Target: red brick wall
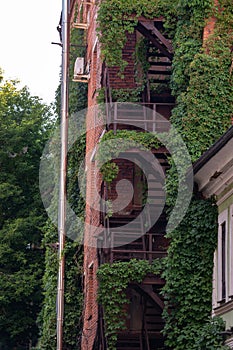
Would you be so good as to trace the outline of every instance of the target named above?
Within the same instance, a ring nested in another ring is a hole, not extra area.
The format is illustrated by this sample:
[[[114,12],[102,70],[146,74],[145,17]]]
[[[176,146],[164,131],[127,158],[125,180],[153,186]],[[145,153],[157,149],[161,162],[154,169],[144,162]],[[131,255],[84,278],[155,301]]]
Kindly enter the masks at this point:
[[[125,184],[120,185],[120,180],[123,179],[128,180],[134,187],[134,181],[133,183],[134,175],[135,171],[133,170],[135,169],[134,164],[130,161],[126,159],[118,159],[114,162],[118,165],[119,170],[117,178],[111,183],[111,186],[108,191],[108,199],[112,201],[113,203],[113,210],[115,215],[123,213],[129,213],[134,209],[133,206],[133,198],[131,201],[127,200],[124,200],[124,197],[128,199],[129,193],[128,194],[129,191],[128,184],[123,185]],[[115,208],[114,203],[118,198],[118,195],[121,199],[121,201],[127,202],[127,206],[125,208],[121,208],[118,212],[118,208]],[[119,192],[116,191],[116,186],[118,182],[118,190]]]
[[[96,246],[96,240],[95,235],[97,234],[100,220],[99,201],[95,188],[100,188],[101,182],[101,178],[94,161],[89,160],[92,156],[96,145],[102,132],[103,128],[100,124],[95,108],[96,103],[97,91],[100,87],[100,74],[102,65],[100,55],[99,44],[97,40],[95,16],[96,16],[96,6],[92,5],[89,8],[89,27],[87,33],[87,40],[88,44],[87,55],[87,61],[90,65],[90,78],[88,84],[88,112],[86,118],[87,133],[86,140],[86,168],[87,172],[86,199],[86,219],[85,217],[86,226],[84,234],[84,301],[83,324],[82,342],[81,347],[82,350],[92,350],[97,331],[98,315],[97,293],[98,285],[96,274],[98,267],[98,262]]]
[[[216,21],[216,18],[215,17],[211,17],[208,21],[204,29],[203,36],[203,41],[205,42],[213,32],[214,30],[215,25]]]
[[[126,89],[130,88],[132,89],[137,87],[134,77],[135,75],[134,56],[136,41],[136,34],[134,33],[132,34],[128,34],[127,38],[127,42],[123,51],[123,58],[128,64],[125,69],[124,72],[124,79],[121,79],[121,78],[118,73],[119,73],[119,68],[117,67],[109,68],[109,70],[110,84],[113,89]]]
[[[83,324],[83,329],[81,350],[92,350],[97,331],[98,317],[98,305],[96,300],[98,285],[96,274],[98,267],[98,261],[95,236],[98,232],[100,225],[100,213],[98,193],[101,185],[101,177],[96,166],[95,161],[90,161],[91,156],[96,145],[103,130],[102,125],[96,125],[97,121],[95,113],[91,108],[96,105],[97,101],[98,90],[101,86],[102,63],[100,52],[100,45],[97,38],[96,29],[96,22],[97,6],[93,5],[89,5],[89,14],[85,13],[89,19],[89,27],[87,31],[87,41],[88,45],[87,54],[87,61],[90,65],[90,78],[88,84],[88,99],[87,128],[87,148],[86,163],[87,169],[86,206],[86,227],[84,235],[84,301]],[[124,72],[124,80],[118,74],[120,68],[114,67],[109,69],[110,84],[112,89],[132,89],[137,87],[134,77],[135,76],[134,55],[136,40],[136,33],[128,35],[127,43],[123,51],[123,59],[129,62]],[[203,38],[204,42],[213,31],[216,20],[215,18],[210,18],[204,30]],[[124,178],[132,179],[133,173],[133,169],[129,170],[129,166],[125,160],[122,164],[118,162],[122,170],[126,168],[128,173],[124,174]],[[110,194],[113,200],[117,193],[113,190]]]
[[[216,19],[215,17],[210,17],[212,18],[209,18],[206,25],[204,29],[203,36],[203,41],[205,44],[205,42],[213,32],[215,27]],[[214,6],[218,6],[218,0],[214,0]]]
[[[101,88],[102,63],[100,51],[100,45],[97,37],[96,28],[97,5],[87,5],[84,11],[84,16],[81,21],[89,21],[89,26],[86,32],[87,38],[87,62],[90,67],[90,78],[88,84],[88,110],[86,118],[87,133],[86,140],[87,147],[86,150],[86,174],[87,178],[86,193],[86,211],[84,239],[84,299],[83,322],[83,326],[81,350],[92,350],[97,332],[98,316],[98,304],[96,299],[97,295],[98,285],[96,274],[98,267],[98,259],[96,245],[96,238],[101,228],[100,221],[99,194],[102,180],[93,157],[95,147],[104,128],[99,120],[98,116],[93,108],[97,103],[98,89]],[[128,41],[123,53],[123,57],[128,63],[124,73],[125,77],[123,80],[117,75],[118,71],[117,67],[110,69],[110,83],[112,88],[136,88],[134,77],[134,61],[133,56],[135,47],[136,37],[135,33],[128,35]],[[79,6],[82,0],[77,0],[76,2]],[[129,177],[133,178],[131,172]]]

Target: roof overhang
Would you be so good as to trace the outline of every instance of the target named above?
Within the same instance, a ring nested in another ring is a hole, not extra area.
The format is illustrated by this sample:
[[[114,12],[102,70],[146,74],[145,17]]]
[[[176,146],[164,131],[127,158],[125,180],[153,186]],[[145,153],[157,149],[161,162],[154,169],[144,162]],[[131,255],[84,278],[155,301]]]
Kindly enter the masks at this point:
[[[220,139],[193,164],[194,179],[198,186],[198,190],[206,197],[209,197],[213,195],[218,195],[226,188],[233,183],[233,125]]]

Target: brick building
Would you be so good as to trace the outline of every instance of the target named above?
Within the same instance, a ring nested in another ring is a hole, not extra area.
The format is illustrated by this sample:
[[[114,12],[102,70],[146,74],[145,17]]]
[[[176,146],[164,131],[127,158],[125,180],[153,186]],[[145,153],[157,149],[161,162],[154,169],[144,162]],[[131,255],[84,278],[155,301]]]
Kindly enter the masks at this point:
[[[112,263],[118,261],[128,261],[133,258],[147,260],[151,263],[155,258],[164,257],[169,243],[165,237],[166,221],[164,202],[163,182],[168,166],[167,158],[168,152],[165,147],[150,150],[157,162],[154,168],[149,157],[139,153],[133,148],[118,156],[115,162],[119,168],[118,177],[109,185],[102,179],[96,159],[96,146],[103,134],[111,130],[116,134],[118,130],[133,130],[139,132],[152,132],[169,128],[169,120],[175,101],[169,89],[173,52],[172,44],[165,33],[162,18],[148,19],[141,17],[133,33],[128,34],[127,42],[123,50],[123,58],[128,63],[124,73],[124,78],[119,77],[117,67],[108,68],[102,60],[101,49],[96,29],[97,25],[97,5],[94,0],[76,0],[71,3],[71,26],[85,31],[87,47],[85,56],[76,60],[74,75],[74,81],[88,83],[88,111],[86,119],[87,126],[86,153],[87,184],[86,191],[86,227],[84,239],[84,311],[82,341],[82,350],[107,349],[104,320],[104,311],[96,299],[98,284],[96,274],[99,266],[103,263]],[[140,283],[130,283],[127,292],[130,303],[127,307],[126,329],[118,333],[117,350],[127,349],[165,349],[163,332],[164,323],[162,316],[164,301],[160,293],[165,282],[160,276],[150,274]],[[136,108],[120,102],[114,94],[117,90],[140,90],[141,85],[137,78],[143,74],[136,65],[134,53],[136,45],[144,38],[147,43],[146,59],[148,64],[146,75],[147,84],[140,92]],[[122,186],[117,189],[116,184],[126,178],[131,184],[133,191],[132,197],[125,207],[116,209],[110,216],[105,213],[106,201],[114,201],[128,191],[128,185],[121,182]],[[99,90],[104,90],[104,101],[106,105],[104,120],[98,118],[98,111],[94,108],[98,103]],[[205,40],[213,29],[215,19],[211,19],[204,32]],[[144,197],[145,187],[150,198],[149,204],[144,211]],[[151,222],[152,212],[158,212],[158,218]],[[147,176],[139,167],[143,162]],[[150,224],[145,228],[145,221]]]

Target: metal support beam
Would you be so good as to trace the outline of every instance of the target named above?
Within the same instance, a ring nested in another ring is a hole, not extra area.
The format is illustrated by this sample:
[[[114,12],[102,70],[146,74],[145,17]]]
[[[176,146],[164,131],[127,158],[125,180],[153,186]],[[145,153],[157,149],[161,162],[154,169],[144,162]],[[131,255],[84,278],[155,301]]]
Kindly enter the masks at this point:
[[[151,302],[162,310],[164,309],[164,303],[162,299],[160,298],[158,294],[153,291],[152,285],[134,284],[132,284],[132,287],[141,294],[148,298]]]
[[[159,40],[154,36],[156,35],[151,34],[149,30],[140,22],[137,23],[136,29],[144,36],[150,40],[155,47],[159,49],[161,53],[162,53],[171,60],[172,60],[173,56],[173,54],[168,51],[166,47],[161,44],[160,44]]]

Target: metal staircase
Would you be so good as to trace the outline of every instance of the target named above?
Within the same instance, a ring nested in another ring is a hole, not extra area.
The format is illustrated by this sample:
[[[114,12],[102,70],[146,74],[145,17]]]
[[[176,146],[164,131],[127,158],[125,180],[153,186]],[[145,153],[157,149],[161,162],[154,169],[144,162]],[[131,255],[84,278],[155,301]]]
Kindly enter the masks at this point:
[[[166,224],[166,217],[165,210],[159,211],[164,204],[163,176],[168,168],[168,151],[163,147],[150,150],[157,159],[158,169],[155,169],[150,157],[133,148],[126,151],[127,157],[122,153],[117,158],[128,159],[146,170],[144,179],[137,178],[137,181],[142,181],[146,190],[145,201],[133,200],[131,208],[127,206],[125,213],[115,213],[110,217],[103,216],[102,224],[105,228],[99,240],[107,247],[99,250],[100,263],[113,263],[119,261],[128,261],[132,259],[143,259],[152,263],[154,259],[166,256],[169,241],[165,238]],[[171,111],[175,104],[169,88],[172,66],[173,51],[171,43],[164,33],[162,20],[148,21],[141,20],[135,29],[148,40],[147,59],[149,63],[149,68],[147,74],[147,91],[141,101],[137,104],[113,102],[112,97],[108,67],[104,67],[103,84],[105,91],[105,99],[107,103],[106,111],[107,117],[107,130],[132,130],[139,132],[167,132],[170,126],[169,122]],[[164,302],[160,292],[166,282],[159,276],[147,275],[142,283],[138,284],[131,281],[128,288],[130,303],[128,307],[128,315],[126,321],[127,329],[118,333],[117,350],[165,350],[164,339],[162,332],[164,325],[162,314],[164,307]],[[111,199],[111,191],[105,185],[105,193],[102,197],[107,200]],[[155,213],[159,213],[157,220],[153,220]],[[136,294],[137,304],[133,298]],[[122,179],[119,177],[116,182]]]

